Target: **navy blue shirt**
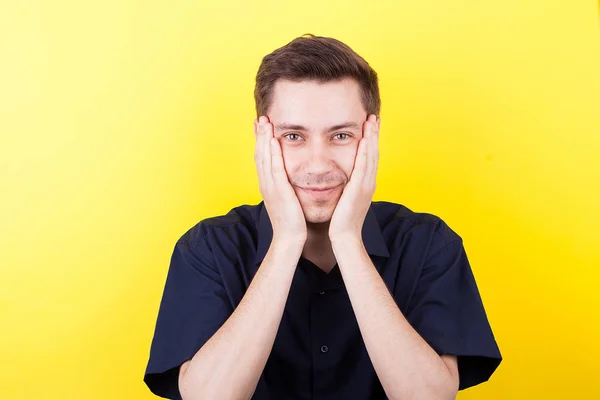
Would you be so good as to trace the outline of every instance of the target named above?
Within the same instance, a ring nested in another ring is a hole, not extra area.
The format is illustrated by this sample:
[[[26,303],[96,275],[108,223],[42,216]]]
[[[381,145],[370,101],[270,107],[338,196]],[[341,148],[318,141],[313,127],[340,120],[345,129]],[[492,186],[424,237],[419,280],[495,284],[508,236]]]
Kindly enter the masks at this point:
[[[437,353],[457,355],[461,390],[488,380],[502,359],[492,331],[460,236],[436,215],[414,212],[399,204],[380,201],[373,202],[365,218],[362,233],[365,248],[400,309],[411,325]],[[153,393],[166,398],[181,399],[178,388],[178,375],[181,364],[192,357],[229,317],[240,302],[268,250],[272,237],[272,226],[262,201],[257,205],[243,205],[232,209],[225,215],[204,219],[185,232],[175,244],[160,306],[144,380]],[[338,265],[327,273],[302,256],[298,262],[274,345],[252,398],[261,400],[280,399],[387,399],[367,352]]]

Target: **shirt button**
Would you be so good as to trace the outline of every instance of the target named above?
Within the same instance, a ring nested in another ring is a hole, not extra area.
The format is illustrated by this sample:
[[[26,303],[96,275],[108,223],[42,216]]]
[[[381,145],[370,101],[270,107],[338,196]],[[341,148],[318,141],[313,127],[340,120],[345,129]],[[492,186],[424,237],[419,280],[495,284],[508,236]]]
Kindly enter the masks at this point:
[[[325,291],[322,291],[318,293],[321,295],[325,294]]]
[[[322,353],[324,353],[328,352],[328,347],[326,345],[322,345],[320,350],[321,350]]]

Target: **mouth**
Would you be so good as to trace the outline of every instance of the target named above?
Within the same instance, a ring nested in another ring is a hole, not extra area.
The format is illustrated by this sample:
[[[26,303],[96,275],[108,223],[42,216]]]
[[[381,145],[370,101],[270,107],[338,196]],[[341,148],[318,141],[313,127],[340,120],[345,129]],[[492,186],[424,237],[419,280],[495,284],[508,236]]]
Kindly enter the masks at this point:
[[[338,189],[341,185],[342,184],[339,185],[330,187],[318,188],[307,188],[299,187],[302,191],[306,193],[312,197],[316,199],[324,199],[328,197]]]

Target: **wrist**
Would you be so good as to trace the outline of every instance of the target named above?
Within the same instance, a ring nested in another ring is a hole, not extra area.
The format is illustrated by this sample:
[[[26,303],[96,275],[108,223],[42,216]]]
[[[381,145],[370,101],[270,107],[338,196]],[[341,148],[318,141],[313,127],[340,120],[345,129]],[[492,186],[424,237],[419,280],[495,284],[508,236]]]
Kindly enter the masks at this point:
[[[362,235],[355,233],[343,233],[345,234],[330,235],[330,241],[332,246],[338,246],[338,247],[346,245],[355,245],[362,242]]]
[[[306,240],[305,238],[295,238],[283,236],[273,236],[271,244],[272,248],[286,252],[302,251],[304,247]]]

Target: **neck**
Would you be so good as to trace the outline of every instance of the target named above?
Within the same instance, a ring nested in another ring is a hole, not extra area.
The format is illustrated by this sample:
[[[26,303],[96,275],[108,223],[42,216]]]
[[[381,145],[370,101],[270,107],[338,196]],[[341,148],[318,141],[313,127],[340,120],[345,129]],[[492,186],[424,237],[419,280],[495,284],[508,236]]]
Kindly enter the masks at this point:
[[[335,265],[336,261],[329,237],[329,220],[328,222],[315,224],[307,222],[307,239],[302,254],[302,256],[315,264],[325,272],[329,273]]]
[[[304,254],[318,253],[322,254],[331,252],[332,250],[328,232],[330,223],[329,221],[322,223],[313,223],[307,222],[307,238],[304,249]]]
[[[328,232],[330,224],[330,221],[320,223],[316,223],[306,222],[307,226],[307,241],[313,238],[321,240],[327,238],[327,241],[329,241],[329,236]]]

